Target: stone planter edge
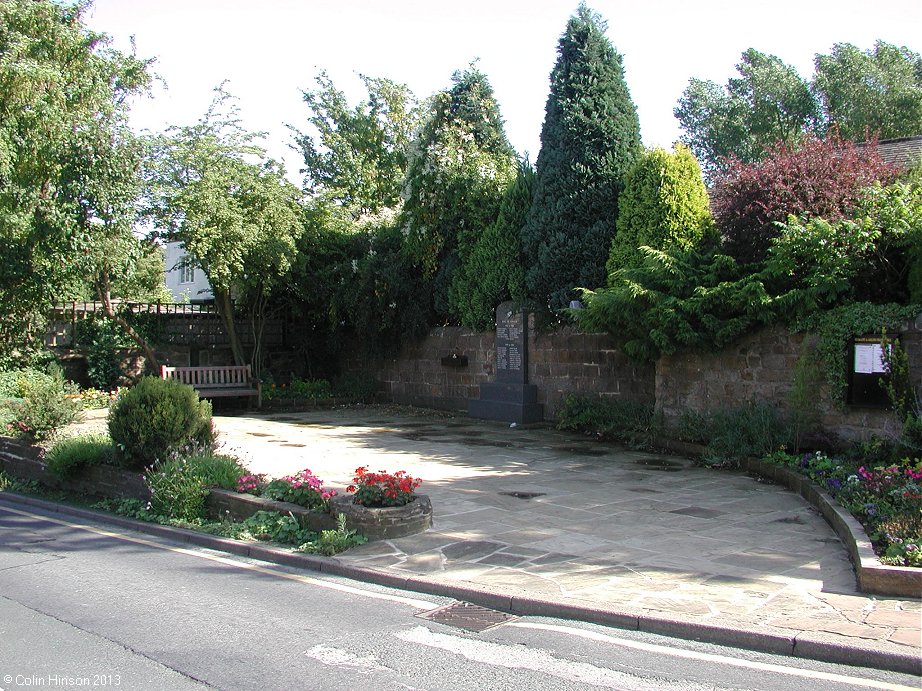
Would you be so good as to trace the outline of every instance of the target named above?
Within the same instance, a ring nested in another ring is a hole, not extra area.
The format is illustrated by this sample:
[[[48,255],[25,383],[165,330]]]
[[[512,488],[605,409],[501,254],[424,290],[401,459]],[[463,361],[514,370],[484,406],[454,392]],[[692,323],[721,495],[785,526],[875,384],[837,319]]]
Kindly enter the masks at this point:
[[[792,470],[754,459],[747,459],[744,466],[747,471],[773,480],[797,492],[820,512],[845,545],[853,564],[860,591],[871,594],[918,598],[922,593],[922,568],[889,565],[881,564],[863,527],[847,510],[838,505],[832,497],[808,478]]]
[[[345,515],[347,527],[367,537],[370,541],[399,538],[423,532],[432,526],[432,507],[430,499],[427,495],[417,494],[411,502],[403,506],[397,507],[369,508],[354,503],[351,495],[346,494],[333,497],[330,502],[331,513],[335,519],[340,515]]]

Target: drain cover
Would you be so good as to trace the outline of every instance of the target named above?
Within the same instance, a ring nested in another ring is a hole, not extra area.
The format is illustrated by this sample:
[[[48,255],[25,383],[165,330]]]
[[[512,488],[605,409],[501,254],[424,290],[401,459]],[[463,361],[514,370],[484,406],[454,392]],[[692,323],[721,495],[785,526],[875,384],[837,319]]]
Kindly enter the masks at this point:
[[[508,622],[517,620],[519,617],[506,613],[466,602],[458,602],[416,615],[419,618],[475,632],[480,632]]]
[[[646,467],[651,470],[669,472],[677,472],[684,469],[683,464],[661,458],[653,457],[648,458],[641,458],[634,461],[635,464]]]
[[[507,496],[526,500],[541,496],[545,496],[546,493],[542,492],[513,491],[502,491],[497,493],[503,496]]]

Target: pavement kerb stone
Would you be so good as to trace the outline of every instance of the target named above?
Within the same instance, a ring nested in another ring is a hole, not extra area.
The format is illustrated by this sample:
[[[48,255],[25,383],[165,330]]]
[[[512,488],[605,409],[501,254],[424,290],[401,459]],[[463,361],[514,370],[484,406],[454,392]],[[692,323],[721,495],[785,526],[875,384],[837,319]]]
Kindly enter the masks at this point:
[[[795,649],[795,637],[736,628],[723,627],[675,619],[641,616],[638,623],[640,631],[666,636],[670,636],[724,645],[730,647],[751,649],[774,654],[793,656]]]
[[[51,513],[110,524],[137,532],[269,562],[427,594],[454,598],[524,616],[543,616],[568,619],[728,646],[819,661],[912,674],[922,674],[922,662],[917,655],[877,650],[862,646],[833,643],[802,633],[791,637],[739,628],[703,624],[664,617],[631,614],[535,597],[504,594],[489,589],[454,583],[446,583],[423,577],[404,577],[393,573],[338,562],[335,557],[325,558],[209,535],[185,529],[159,525],[3,491],[0,495],[0,503],[11,503],[29,506]]]
[[[865,647],[844,645],[819,639],[807,632],[796,636],[792,656],[805,659],[820,660],[836,664],[856,665],[855,659],[861,659],[860,666],[882,669],[916,675],[922,674],[922,660],[917,656],[906,654],[894,654]]]

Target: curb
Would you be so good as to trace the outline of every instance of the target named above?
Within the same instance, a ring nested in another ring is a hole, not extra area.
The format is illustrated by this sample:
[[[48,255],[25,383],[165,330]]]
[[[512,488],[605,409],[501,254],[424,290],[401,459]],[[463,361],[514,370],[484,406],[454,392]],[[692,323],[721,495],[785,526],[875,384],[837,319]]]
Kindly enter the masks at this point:
[[[922,674],[922,660],[917,655],[818,640],[808,633],[784,635],[647,615],[641,615],[523,595],[506,594],[477,586],[442,582],[427,577],[399,575],[395,573],[342,563],[335,558],[295,553],[263,545],[209,535],[191,530],[145,522],[3,491],[0,495],[0,504],[6,502],[39,508],[49,512],[106,523],[137,532],[281,565],[312,570],[325,574],[425,594],[448,597],[521,616],[540,616],[565,619],[725,646],[824,662],[917,675]]]

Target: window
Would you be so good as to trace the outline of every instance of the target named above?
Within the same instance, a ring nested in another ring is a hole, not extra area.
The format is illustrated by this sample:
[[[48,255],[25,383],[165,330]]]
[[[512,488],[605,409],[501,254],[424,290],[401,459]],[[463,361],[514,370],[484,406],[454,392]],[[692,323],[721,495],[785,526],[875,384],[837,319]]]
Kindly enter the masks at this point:
[[[182,284],[194,283],[195,279],[195,270],[193,265],[188,261],[188,257],[184,257],[179,267],[179,282]]]

